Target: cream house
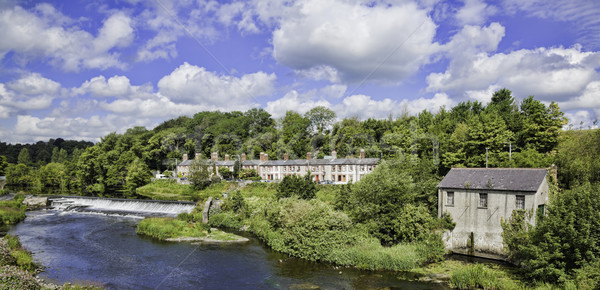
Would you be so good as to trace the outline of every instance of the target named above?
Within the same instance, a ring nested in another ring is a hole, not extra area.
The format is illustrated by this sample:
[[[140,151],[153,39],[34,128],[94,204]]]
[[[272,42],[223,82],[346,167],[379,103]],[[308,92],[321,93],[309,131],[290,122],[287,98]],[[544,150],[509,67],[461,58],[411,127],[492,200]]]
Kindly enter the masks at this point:
[[[259,160],[246,160],[246,154],[240,156],[242,169],[254,169],[263,180],[269,180],[278,181],[289,175],[304,176],[309,172],[316,182],[327,181],[344,184],[350,182],[356,182],[362,179],[365,175],[370,173],[376,168],[379,158],[365,158],[365,153],[362,149],[358,158],[346,158],[338,159],[335,151],[332,152],[331,158],[323,159],[313,159],[311,153],[307,153],[306,159],[289,159],[287,154],[285,154],[283,160],[269,160],[268,155],[261,152]],[[225,167],[232,171],[235,161],[230,160],[229,155],[225,155],[225,160],[218,160],[218,153],[213,153],[208,163],[216,165],[217,173],[220,167]],[[179,174],[185,177],[189,174],[189,167],[193,161],[187,159],[187,155],[184,154],[183,161],[177,166]],[[200,158],[197,154],[196,158]]]

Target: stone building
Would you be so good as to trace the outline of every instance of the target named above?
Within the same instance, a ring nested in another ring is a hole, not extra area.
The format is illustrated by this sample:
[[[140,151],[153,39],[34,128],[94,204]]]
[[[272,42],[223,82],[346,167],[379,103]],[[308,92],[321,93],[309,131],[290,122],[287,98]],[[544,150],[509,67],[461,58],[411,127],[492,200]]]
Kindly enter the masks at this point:
[[[289,175],[304,176],[309,172],[316,182],[327,181],[337,183],[357,182],[376,168],[379,158],[365,158],[365,153],[362,149],[358,158],[344,158],[338,159],[334,150],[331,157],[326,159],[313,159],[311,153],[307,153],[306,159],[289,159],[289,155],[285,154],[283,160],[269,160],[267,153],[260,153],[260,160],[247,160],[245,154],[240,155],[241,165],[241,169],[254,169],[263,180],[269,180],[278,181]],[[225,160],[218,160],[218,155],[215,151],[208,162],[212,167],[213,163],[218,172],[219,168],[225,167],[232,171],[236,161],[230,160],[229,155],[225,155]],[[188,159],[185,153],[183,160],[177,167],[179,173],[185,178],[189,173],[189,166],[193,161]],[[199,158],[198,153],[196,158]]]
[[[536,211],[543,212],[549,200],[549,187],[547,179],[548,169],[496,168],[491,169],[481,168],[452,168],[450,171],[438,185],[438,216],[448,213],[456,224],[455,230],[444,233],[445,247],[453,252],[491,258],[504,258],[501,220],[509,218],[514,210],[521,209],[531,211],[529,223],[535,224]]]

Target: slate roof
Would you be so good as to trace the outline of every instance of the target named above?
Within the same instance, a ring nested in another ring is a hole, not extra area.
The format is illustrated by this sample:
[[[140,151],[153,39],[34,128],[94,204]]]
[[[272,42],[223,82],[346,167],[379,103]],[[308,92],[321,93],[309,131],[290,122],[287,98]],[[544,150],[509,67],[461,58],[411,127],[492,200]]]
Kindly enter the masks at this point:
[[[548,169],[514,168],[452,168],[450,171],[438,185],[438,188],[455,189],[493,190],[508,191],[515,191],[536,192],[546,176]]]
[[[341,159],[312,159],[308,160],[308,164],[312,166],[315,165],[376,165],[380,158],[343,158]],[[262,162],[259,160],[247,160],[242,162],[242,166],[254,166],[258,165],[265,166],[287,166],[291,165],[296,166],[300,166],[307,165],[307,159],[291,159],[289,160],[269,160]],[[215,165],[222,166],[233,166],[236,161],[217,161]],[[178,166],[190,166],[194,159],[188,159],[178,164]],[[210,164],[215,163],[209,159],[206,161]]]

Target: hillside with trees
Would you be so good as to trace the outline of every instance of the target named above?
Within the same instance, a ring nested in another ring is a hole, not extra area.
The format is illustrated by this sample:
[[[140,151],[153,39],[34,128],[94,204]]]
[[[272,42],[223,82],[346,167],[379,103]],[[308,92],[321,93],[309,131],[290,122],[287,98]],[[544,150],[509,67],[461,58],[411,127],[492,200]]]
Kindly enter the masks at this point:
[[[556,103],[546,105],[531,96],[518,103],[507,89],[496,91],[487,107],[476,101],[463,102],[452,108],[441,108],[436,114],[424,110],[415,116],[403,115],[396,118],[360,120],[356,118],[347,118],[337,121],[335,112],[325,107],[316,107],[303,114],[293,111],[286,112],[285,116],[276,120],[265,110],[256,108],[243,112],[200,112],[190,117],[184,116],[166,121],[151,130],[141,127],[130,128],[123,134],[112,133],[104,137],[95,145],[57,139],[25,146],[16,154],[18,147],[0,143],[0,155],[6,155],[8,164],[7,184],[78,191],[84,194],[121,195],[144,182],[139,178],[126,178],[132,175],[140,176],[140,172],[173,170],[176,162],[181,161],[183,154],[194,156],[197,152],[209,157],[212,152],[218,152],[221,159],[226,154],[234,156],[244,153],[251,159],[258,159],[260,152],[268,153],[270,160],[283,159],[284,154],[289,154],[290,158],[303,158],[309,152],[321,159],[335,150],[339,157],[358,156],[360,149],[365,149],[367,157],[379,157],[385,159],[417,158],[431,161],[435,166],[433,173],[442,176],[452,167],[483,167],[488,163],[490,167],[546,167],[557,161],[557,150],[561,129],[567,122]]]

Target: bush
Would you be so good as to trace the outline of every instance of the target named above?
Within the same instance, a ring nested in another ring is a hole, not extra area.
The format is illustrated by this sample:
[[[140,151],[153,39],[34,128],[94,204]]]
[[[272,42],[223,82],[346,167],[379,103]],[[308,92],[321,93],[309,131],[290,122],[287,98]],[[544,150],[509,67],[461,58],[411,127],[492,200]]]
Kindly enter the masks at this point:
[[[214,227],[219,227],[232,228],[237,230],[238,229],[242,228],[244,224],[243,223],[239,216],[231,212],[220,212],[222,213],[211,215],[209,217],[209,224]]]
[[[312,176],[310,174],[306,174],[303,178],[295,175],[291,175],[285,176],[279,184],[277,188],[276,197],[282,199],[280,198],[285,198],[295,196],[302,199],[311,199],[315,198],[317,190],[316,183],[312,180]]]

